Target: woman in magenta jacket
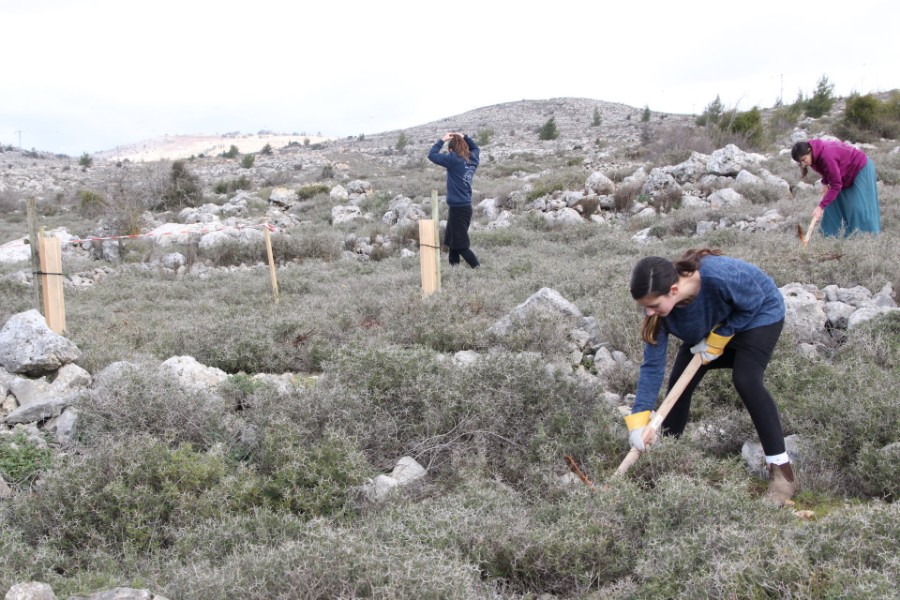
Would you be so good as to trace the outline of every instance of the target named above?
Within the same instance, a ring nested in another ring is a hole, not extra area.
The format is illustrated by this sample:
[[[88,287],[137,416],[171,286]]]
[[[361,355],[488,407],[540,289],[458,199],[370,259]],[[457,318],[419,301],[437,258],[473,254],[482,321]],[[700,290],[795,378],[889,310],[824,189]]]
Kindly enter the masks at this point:
[[[795,143],[791,153],[793,159],[801,165],[801,177],[806,176],[810,167],[820,175],[823,188],[823,195],[812,215],[820,220],[822,232],[826,236],[849,235],[854,232],[880,233],[880,213],[874,164],[863,152],[848,144],[838,141],[814,139]]]

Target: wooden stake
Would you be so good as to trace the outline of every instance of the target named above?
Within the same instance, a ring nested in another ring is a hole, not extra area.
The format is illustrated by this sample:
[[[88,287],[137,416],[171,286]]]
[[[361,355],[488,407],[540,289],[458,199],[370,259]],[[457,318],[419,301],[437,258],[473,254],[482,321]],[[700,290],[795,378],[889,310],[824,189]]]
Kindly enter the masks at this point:
[[[439,255],[435,257],[439,249],[435,237],[435,228],[432,220],[421,219],[419,223],[420,259],[420,265],[423,295],[428,296],[435,292],[439,287],[439,281],[438,274],[436,270],[436,258],[439,259]]]
[[[66,331],[66,325],[61,254],[61,241],[55,237],[46,237],[39,235],[40,278],[42,282],[44,314],[48,327],[55,332],[61,334]]]
[[[29,240],[30,246],[33,277],[33,295],[35,308],[43,314],[43,302],[42,281],[38,274],[41,271],[39,253],[37,213],[36,215],[36,202],[34,197],[30,197],[26,202],[27,216],[29,231]]]
[[[277,304],[279,301],[279,290],[273,252],[269,228],[266,226],[264,230],[264,235],[270,272],[271,284],[274,300]]]
[[[434,237],[436,249],[435,256],[436,290],[440,292],[441,286],[441,264],[440,241],[439,208],[438,197],[437,190],[432,190],[432,220],[434,224]]]

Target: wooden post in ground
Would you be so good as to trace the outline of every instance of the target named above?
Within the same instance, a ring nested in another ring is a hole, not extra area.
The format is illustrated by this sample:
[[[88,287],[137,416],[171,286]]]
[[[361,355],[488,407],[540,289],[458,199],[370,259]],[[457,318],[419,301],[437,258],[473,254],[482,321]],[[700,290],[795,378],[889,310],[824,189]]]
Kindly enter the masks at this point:
[[[36,202],[34,197],[30,197],[26,202],[27,216],[29,231],[29,241],[31,248],[31,257],[33,277],[33,295],[35,308],[43,314],[43,298],[41,277],[37,274],[41,271],[39,255],[38,233],[38,229],[36,209]]]
[[[279,291],[276,271],[270,234],[268,226],[266,226],[264,230],[265,243],[267,252],[270,272],[272,290],[275,302],[279,303]]]
[[[432,190],[432,218],[434,229],[434,236],[436,249],[435,256],[436,291],[441,291],[441,254],[440,250],[441,246],[440,240],[439,207],[437,190]]]
[[[435,269],[436,259],[435,255],[439,249],[435,237],[435,228],[432,220],[422,219],[419,223],[420,265],[423,295],[428,296],[438,290],[438,281],[437,273]]]
[[[40,278],[42,282],[44,313],[48,327],[55,332],[60,334],[66,331],[66,325],[61,254],[61,241],[55,237],[46,237],[39,235]]]

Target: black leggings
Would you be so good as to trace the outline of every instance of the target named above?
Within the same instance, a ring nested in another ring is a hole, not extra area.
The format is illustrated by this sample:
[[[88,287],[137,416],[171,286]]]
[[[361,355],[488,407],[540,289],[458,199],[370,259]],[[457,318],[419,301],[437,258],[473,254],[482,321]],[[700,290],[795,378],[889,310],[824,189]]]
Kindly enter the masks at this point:
[[[670,412],[662,426],[664,435],[680,436],[684,430],[688,420],[692,393],[708,370],[712,369],[731,368],[734,386],[746,408],[756,429],[765,454],[771,456],[785,452],[784,436],[778,412],[773,399],[763,384],[763,376],[784,325],[783,319],[777,323],[752,329],[736,334],[727,345],[721,357],[700,368]],[[672,387],[693,357],[687,344],[682,343],[677,353],[670,376],[668,390]]]
[[[461,250],[450,248],[449,251],[449,265],[459,265],[461,256],[473,269],[479,266],[479,262],[476,256],[472,250],[468,248]]]
[[[444,244],[449,248],[449,265],[459,265],[461,256],[473,269],[480,265],[475,253],[470,249],[470,243],[468,231],[473,212],[471,205],[449,206],[448,216],[444,239]]]

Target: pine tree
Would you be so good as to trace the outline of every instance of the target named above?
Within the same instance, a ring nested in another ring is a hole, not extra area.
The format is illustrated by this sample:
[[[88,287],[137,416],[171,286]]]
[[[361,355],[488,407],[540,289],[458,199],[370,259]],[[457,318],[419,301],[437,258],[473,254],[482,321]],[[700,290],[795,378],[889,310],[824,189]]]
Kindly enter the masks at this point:
[[[558,138],[559,134],[555,121],[555,117],[550,117],[546,123],[544,124],[539,133],[539,140],[553,140]]]

